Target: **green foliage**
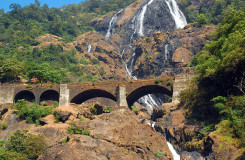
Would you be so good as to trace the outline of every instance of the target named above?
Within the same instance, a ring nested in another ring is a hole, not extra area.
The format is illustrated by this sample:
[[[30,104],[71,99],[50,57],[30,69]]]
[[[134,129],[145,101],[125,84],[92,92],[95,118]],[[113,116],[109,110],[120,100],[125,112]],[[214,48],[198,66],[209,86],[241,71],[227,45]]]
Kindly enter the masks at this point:
[[[197,18],[197,22],[199,26],[201,26],[205,24],[207,24],[207,19],[205,15],[204,14],[200,14]]]
[[[157,78],[155,80],[155,84],[158,84],[160,80]]]
[[[85,121],[85,119],[81,117],[79,120],[81,121]]]
[[[37,123],[39,119],[48,115],[52,113],[51,111],[51,107],[42,107],[33,103],[31,106],[29,106],[27,105],[25,100],[18,100],[18,101],[14,107],[14,109],[15,109],[19,110],[15,113],[21,117],[19,118],[26,120],[26,122],[31,123]]]
[[[131,107],[131,108],[133,111],[138,112],[139,111],[136,107],[132,106]]]
[[[191,87],[180,94],[182,105],[187,108],[188,114],[188,118],[204,122],[204,127],[201,133],[206,135],[213,130],[215,124],[223,124],[219,126],[229,131],[230,137],[237,138],[239,141],[241,146],[244,147],[245,131],[245,107],[244,83],[245,67],[245,51],[244,47],[245,39],[245,8],[239,11],[231,10],[229,14],[226,15],[220,25],[217,31],[213,36],[212,40],[207,43],[203,51],[196,55],[192,61],[192,65],[195,66],[196,72],[196,77],[193,79]]]
[[[1,154],[0,152],[0,159],[7,160],[29,160],[28,157],[28,156],[23,153],[12,152],[5,150],[6,151]]]
[[[39,104],[42,106],[48,106],[48,103],[44,101]]]
[[[96,108],[95,107],[91,107],[90,110],[90,112],[94,115],[98,115],[98,112]]]
[[[187,0],[182,0],[178,2],[178,3],[181,9],[184,13],[186,17],[188,22],[193,23],[193,22],[197,22],[202,25],[208,23],[217,24],[221,22],[223,20],[227,13],[231,12],[233,10],[239,10],[245,7],[245,2],[242,0],[215,0],[207,2],[205,1],[199,1],[197,4],[195,1]]]
[[[6,141],[0,140],[0,149],[2,147],[5,142]]]
[[[4,60],[0,60],[0,81],[3,82],[8,82],[16,79],[18,75],[19,76],[24,70],[24,64],[15,59],[6,59]]]
[[[94,138],[96,139],[100,139],[102,137],[98,136],[96,137]]]
[[[75,125],[77,124],[73,123],[71,125],[67,130],[69,133],[74,134],[79,134],[88,135],[89,136],[90,135],[90,131],[87,129],[81,128]]]
[[[9,139],[6,143],[6,146],[3,153],[0,153],[0,159],[4,159],[10,160],[14,159],[19,160],[26,160],[30,159],[32,160],[36,159],[44,152],[45,146],[44,136],[39,136],[26,133],[29,131],[21,131],[17,130]]]
[[[167,86],[171,86],[172,84],[172,82],[168,80],[167,82]]]
[[[88,129],[84,129],[82,133],[84,135],[90,136],[88,135],[90,135],[90,131]]]
[[[60,82],[62,78],[62,74],[57,70],[55,70],[51,69],[51,68],[48,63],[41,64],[31,63],[29,64],[28,65],[28,75],[29,79],[33,78],[37,78],[42,82],[48,82],[46,81],[55,82]]]
[[[168,99],[168,103],[171,103],[172,101],[172,97],[169,97]]]
[[[6,123],[2,123],[0,128],[3,130],[7,129],[8,125]]]
[[[164,156],[166,155],[162,152],[154,152],[154,156],[157,158],[159,158]]]
[[[108,107],[102,110],[104,111],[102,112],[106,113],[110,113],[113,108],[112,107]]]

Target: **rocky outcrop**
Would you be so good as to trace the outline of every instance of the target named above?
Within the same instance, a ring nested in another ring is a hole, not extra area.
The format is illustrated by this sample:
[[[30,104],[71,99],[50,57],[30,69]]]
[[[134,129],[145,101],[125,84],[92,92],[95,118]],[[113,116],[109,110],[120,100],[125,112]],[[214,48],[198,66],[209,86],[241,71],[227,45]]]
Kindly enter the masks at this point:
[[[31,46],[31,48],[39,48],[39,49],[43,47],[44,48],[46,48],[50,46],[51,45],[59,46],[62,50],[67,51],[74,49],[76,47],[72,44],[74,43],[66,43],[62,42],[62,38],[55,35],[50,34],[46,34],[41,36],[40,36],[36,38],[36,41],[39,43],[38,46]]]
[[[42,134],[46,137],[46,141],[48,148],[40,158],[39,156],[39,160],[46,159],[53,159],[57,158],[62,159],[129,159],[154,159],[154,153],[160,152],[163,153],[163,159],[172,158],[172,156],[167,146],[165,138],[159,134],[150,126],[146,124],[142,124],[136,115],[132,111],[125,107],[116,107],[109,113],[105,113],[98,116],[94,119],[89,121],[74,121],[78,127],[85,128],[90,131],[89,136],[69,134],[66,129],[70,126],[66,123],[50,124],[30,129],[30,133]]]
[[[82,65],[87,67],[85,68],[89,68],[90,73],[96,67],[97,69],[91,74],[99,74],[99,76],[101,80],[122,79],[126,79],[127,77],[127,72],[126,72],[123,60],[118,52],[118,48],[117,47],[110,44],[110,43],[106,42],[105,37],[99,34],[91,32],[89,32],[82,35],[80,35],[75,39],[76,43],[76,49],[80,52],[77,56],[79,60],[79,61],[86,58],[93,62],[97,61],[98,65],[97,67],[96,64],[92,65],[91,65],[87,62],[89,64],[86,64]],[[88,48],[89,44],[91,46],[91,50],[89,52]]]

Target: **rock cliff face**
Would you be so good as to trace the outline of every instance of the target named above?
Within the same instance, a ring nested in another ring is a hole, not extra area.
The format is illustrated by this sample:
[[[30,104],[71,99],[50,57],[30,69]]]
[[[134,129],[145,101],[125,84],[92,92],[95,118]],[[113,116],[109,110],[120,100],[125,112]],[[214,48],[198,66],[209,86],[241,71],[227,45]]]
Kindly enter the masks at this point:
[[[185,67],[190,61],[191,57],[200,51],[203,47],[208,39],[210,39],[209,33],[215,30],[214,27],[207,27],[199,28],[193,25],[188,25],[182,30],[175,30],[178,28],[183,28],[186,24],[185,17],[179,9],[175,1],[155,0],[144,0],[142,1],[137,1],[126,8],[116,13],[111,13],[101,18],[93,20],[92,24],[100,33],[106,37],[107,42],[116,47],[118,52],[127,65],[127,69],[128,73],[139,78],[145,78],[149,76],[159,76],[167,68]]]

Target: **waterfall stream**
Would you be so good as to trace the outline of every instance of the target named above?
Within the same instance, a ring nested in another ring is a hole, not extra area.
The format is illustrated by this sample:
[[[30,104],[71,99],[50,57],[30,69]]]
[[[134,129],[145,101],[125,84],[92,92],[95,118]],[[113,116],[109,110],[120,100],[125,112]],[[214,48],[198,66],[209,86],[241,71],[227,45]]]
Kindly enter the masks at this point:
[[[155,0],[150,0],[142,9],[142,10],[139,16],[139,21],[140,23],[139,28],[139,32],[138,32],[140,36],[144,36],[144,18],[148,5],[149,5]]]
[[[90,52],[92,51],[92,45],[90,43],[87,48],[87,52],[91,53]]]
[[[167,142],[167,144],[170,150],[173,155],[173,159],[176,160],[180,160],[180,156],[173,147],[171,143]]]
[[[185,27],[186,24],[187,26],[187,22],[186,19],[184,15],[179,8],[176,2],[174,1],[176,0],[165,0],[167,4],[171,14],[175,22],[176,26],[177,29]]]
[[[109,23],[109,26],[107,32],[105,36],[106,38],[110,38],[113,33],[114,27],[115,23],[116,25],[117,19],[117,14],[115,14],[111,19]]]
[[[130,36],[128,46],[132,49],[134,49],[132,45],[134,37],[137,33],[140,36],[144,36],[144,21],[145,15],[147,11],[148,6],[154,2],[154,0],[149,0],[147,4],[144,5],[139,15],[136,14],[132,19],[131,22],[132,25],[131,28],[133,32]],[[178,6],[175,0],[165,0],[169,9],[171,15],[172,15],[173,19],[175,22],[176,28],[182,28],[187,24],[186,19],[183,13],[180,11]],[[124,55],[125,49],[123,49],[120,53],[123,60],[125,64],[125,68],[127,72],[130,76],[132,80],[137,80],[137,77],[136,77],[132,75],[134,66],[136,61],[137,57],[136,53],[133,54],[127,65]],[[137,101],[139,102],[143,102],[148,108],[152,109],[157,106],[159,106],[152,96],[153,95],[149,94],[141,98]],[[118,17],[117,16],[118,13],[111,18],[107,32],[105,36],[106,38],[110,38],[113,33],[115,29],[115,25],[117,22]],[[174,160],[180,160],[180,157],[169,142],[167,142],[167,144],[172,154],[173,154]],[[168,60],[169,56],[168,45],[166,42],[165,47],[165,56],[164,63]],[[156,122],[152,122],[152,127],[154,127],[155,123]]]

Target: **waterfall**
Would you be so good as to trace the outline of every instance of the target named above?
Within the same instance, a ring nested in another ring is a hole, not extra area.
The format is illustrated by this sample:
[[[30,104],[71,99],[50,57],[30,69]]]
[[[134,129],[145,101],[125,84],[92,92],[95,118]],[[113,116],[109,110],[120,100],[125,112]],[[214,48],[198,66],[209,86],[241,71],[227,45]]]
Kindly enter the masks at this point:
[[[180,156],[173,147],[171,143],[167,142],[167,144],[173,156],[173,159],[176,160],[180,160]]]
[[[169,52],[168,51],[168,44],[165,44],[165,58],[164,63],[167,61]]]
[[[171,14],[175,22],[176,26],[177,29],[185,27],[187,23],[186,20],[186,19],[184,15],[179,8],[176,2],[174,1],[176,0],[165,0],[167,4]]]
[[[109,23],[109,26],[107,32],[105,36],[106,38],[110,38],[114,31],[114,27],[117,21],[117,14],[115,14],[111,19]]]
[[[144,36],[144,25],[143,21],[144,23],[144,18],[148,5],[149,5],[155,0],[150,0],[142,9],[142,10],[139,16],[139,21],[140,23],[139,30],[138,34],[141,36]]]
[[[91,53],[90,52],[92,51],[92,45],[90,43],[87,48],[87,52]]]

